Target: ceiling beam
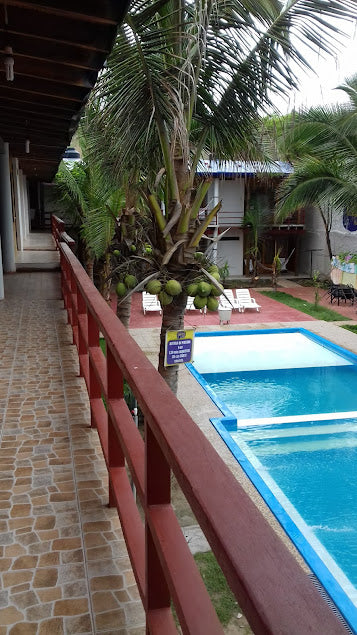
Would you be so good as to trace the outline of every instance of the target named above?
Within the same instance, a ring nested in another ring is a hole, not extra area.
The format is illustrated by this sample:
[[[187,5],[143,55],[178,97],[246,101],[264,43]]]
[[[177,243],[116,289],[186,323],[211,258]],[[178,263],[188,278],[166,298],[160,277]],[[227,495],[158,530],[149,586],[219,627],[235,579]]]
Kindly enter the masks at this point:
[[[58,17],[65,18],[69,20],[80,20],[83,22],[98,24],[104,24],[110,26],[114,26],[117,24],[117,20],[108,17],[104,15],[96,14],[98,15],[92,15],[88,13],[73,11],[73,6],[77,6],[72,4],[72,9],[64,9],[50,3],[46,2],[46,4],[41,4],[37,2],[27,2],[23,0],[6,0],[7,7],[8,6],[18,7],[22,9],[29,9],[38,13],[44,13]],[[100,3],[96,3],[100,6]]]

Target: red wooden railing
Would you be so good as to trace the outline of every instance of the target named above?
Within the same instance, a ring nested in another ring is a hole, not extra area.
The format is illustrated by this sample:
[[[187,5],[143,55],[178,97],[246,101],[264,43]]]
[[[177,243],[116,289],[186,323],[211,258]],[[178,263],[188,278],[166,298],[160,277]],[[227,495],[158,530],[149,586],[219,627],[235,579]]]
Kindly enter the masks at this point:
[[[301,635],[307,633],[337,635],[346,631],[295,559],[218,455],[214,449],[120,322],[89,279],[79,262],[66,244],[60,243],[63,296],[79,357],[80,371],[86,382],[90,401],[91,423],[98,431],[109,475],[109,504],[117,507],[131,562],[146,614],[148,633],[167,635],[177,632],[171,610],[172,599],[183,631],[192,635],[222,633],[221,628],[171,505],[170,496],[170,476],[173,472],[211,546],[236,597],[255,633]],[[130,386],[144,415],[145,431],[143,440],[136,427],[123,395],[123,378]],[[130,472],[146,519],[143,525],[134,497],[127,468]],[[103,354],[99,344],[99,332],[105,337],[107,354]]]
[[[69,247],[74,252],[76,243],[65,231],[65,222],[61,219],[54,215],[51,215],[51,225],[52,235],[55,241],[56,247],[58,250],[59,242],[65,242]]]

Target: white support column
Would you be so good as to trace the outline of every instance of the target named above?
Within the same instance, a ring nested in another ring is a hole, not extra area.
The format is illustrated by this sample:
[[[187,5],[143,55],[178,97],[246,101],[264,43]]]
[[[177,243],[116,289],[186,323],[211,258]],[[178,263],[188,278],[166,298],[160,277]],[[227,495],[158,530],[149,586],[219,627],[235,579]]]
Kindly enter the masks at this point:
[[[29,234],[29,221],[27,205],[26,177],[23,174],[21,169],[19,172],[19,177],[21,197],[21,220],[23,236],[24,242]]]
[[[12,202],[10,176],[9,161],[9,144],[0,140],[0,232],[2,243],[2,254],[3,270],[6,272],[12,272],[16,271],[13,224],[12,209]]]
[[[29,205],[29,200],[28,183],[27,178],[24,174],[23,176],[24,198],[24,213],[26,221],[26,236],[28,236],[31,231],[31,223]]]
[[[21,213],[22,215],[21,198],[21,183],[19,170],[18,159],[14,158],[12,161],[14,180],[14,200],[16,223],[17,243],[17,247],[19,251],[23,251],[24,247],[24,240],[22,222]]]
[[[3,272],[2,261],[1,242],[1,237],[0,239],[0,301],[4,299],[4,291]]]

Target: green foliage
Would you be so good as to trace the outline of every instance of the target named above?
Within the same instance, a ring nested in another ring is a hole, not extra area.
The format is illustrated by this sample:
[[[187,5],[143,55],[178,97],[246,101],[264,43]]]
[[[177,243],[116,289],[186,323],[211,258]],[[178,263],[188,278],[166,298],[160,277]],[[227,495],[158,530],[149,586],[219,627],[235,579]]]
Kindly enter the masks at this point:
[[[357,264],[357,254],[352,254],[348,252],[344,252],[338,255],[338,257],[341,263],[347,264],[354,263],[352,264]]]
[[[221,279],[224,281],[226,280],[226,279],[229,275],[229,268],[228,261],[225,261],[224,265],[221,267],[220,267],[218,271]]]
[[[341,328],[343,328],[350,331],[351,332],[357,334],[357,325],[341,325]]]
[[[277,193],[276,219],[281,221],[297,209],[311,205],[318,205],[322,210],[332,205],[335,210],[348,210],[352,213],[357,210],[357,104],[356,100],[357,74],[340,87],[349,96],[350,102],[346,104],[326,107],[318,107],[296,114],[289,127],[285,129],[283,141],[285,145],[285,154],[294,162],[294,172],[283,181]]]
[[[238,610],[235,598],[229,587],[227,582],[212,552],[207,552],[203,553],[197,553],[194,558],[199,569],[203,580],[222,626],[226,626],[230,621]]]
[[[330,309],[319,306],[315,307],[315,305],[290,295],[284,292],[274,291],[261,291],[262,295],[270,298],[297,310],[307,314],[318,320],[322,320],[330,322],[333,321],[339,321],[348,320],[350,319]]]

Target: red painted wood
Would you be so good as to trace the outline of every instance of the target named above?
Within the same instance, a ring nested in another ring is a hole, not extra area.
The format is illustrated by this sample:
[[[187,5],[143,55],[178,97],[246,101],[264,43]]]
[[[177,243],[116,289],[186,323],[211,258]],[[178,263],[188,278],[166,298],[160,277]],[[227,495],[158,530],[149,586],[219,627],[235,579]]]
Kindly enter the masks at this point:
[[[144,505],[144,492],[145,488],[144,479],[144,442],[137,428],[133,426],[132,416],[128,408],[124,399],[111,399],[106,403],[112,419],[116,425],[115,429],[126,456],[131,475],[134,481],[141,504]]]
[[[110,475],[114,495],[124,536],[141,597],[144,603],[145,595],[145,558],[144,535],[144,527],[136,504],[134,498],[130,482],[125,468],[111,468]]]
[[[105,460],[108,468],[109,463],[108,454],[109,456],[108,447],[108,434],[107,415],[103,401],[101,397],[97,398],[90,399],[91,411],[91,426],[97,428],[102,449]]]
[[[102,393],[107,395],[107,366],[106,359],[100,347],[98,346],[94,347],[94,346],[89,349],[89,355],[92,365],[94,371]]]
[[[172,613],[170,609],[157,609],[148,611],[147,616],[147,620],[148,624],[147,633],[154,634],[159,633],[167,635],[177,635],[177,629],[173,617]]]
[[[145,594],[146,604],[146,610],[170,607],[171,601],[171,597],[167,581],[160,557],[160,545],[156,544],[153,538],[152,530],[148,521],[151,507],[166,505],[170,505],[171,493],[170,468],[160,447],[150,428],[145,421],[145,498],[144,509],[146,520],[146,525],[145,529],[146,537],[146,590]]]
[[[171,601],[170,592],[160,560],[158,552],[154,543],[149,525],[146,522],[145,531],[145,590],[144,607],[146,612],[158,609],[170,609]]]
[[[87,277],[83,269],[68,247],[61,245],[64,256],[71,269],[91,315],[104,335],[116,363],[131,387],[145,416],[148,445],[146,466],[147,478],[147,517],[151,518],[154,505],[164,504],[168,491],[164,458],[169,464],[207,537],[223,570],[255,633],[279,635],[301,635],[307,633],[337,635],[345,632],[343,627],[290,552],[218,456],[216,452],[149,362]],[[153,536],[148,523],[146,529],[147,554],[146,559],[146,593],[145,604],[150,622],[153,609],[158,609],[157,615],[167,615],[163,607],[168,607],[169,597],[167,582],[174,583],[171,571],[176,545],[163,536],[158,539],[159,531],[153,527]],[[179,615],[190,615],[191,606],[178,607]],[[182,602],[181,593],[173,589],[178,603]],[[153,456],[159,456],[159,467],[155,466]],[[158,479],[161,473],[165,476],[163,485]],[[125,510],[122,506],[120,515],[125,516]],[[172,527],[169,534],[175,535]]]
[[[204,584],[196,566],[194,559],[187,547],[186,541],[173,510],[170,505],[150,506],[147,511],[148,521],[157,550],[161,555],[161,562],[178,614],[183,632],[189,634],[204,635],[222,632],[221,626],[213,606],[207,606]],[[172,545],[176,546],[172,550]],[[196,599],[192,603],[192,598]]]

